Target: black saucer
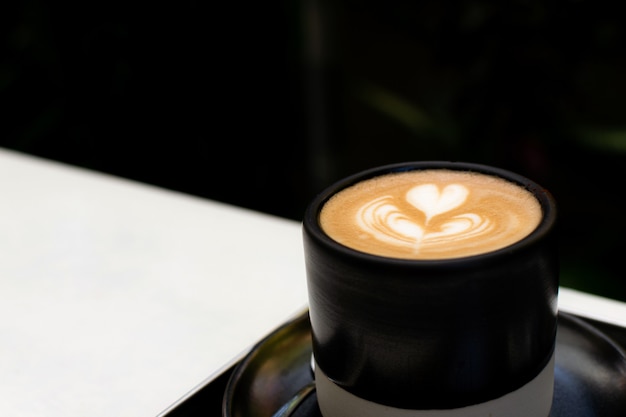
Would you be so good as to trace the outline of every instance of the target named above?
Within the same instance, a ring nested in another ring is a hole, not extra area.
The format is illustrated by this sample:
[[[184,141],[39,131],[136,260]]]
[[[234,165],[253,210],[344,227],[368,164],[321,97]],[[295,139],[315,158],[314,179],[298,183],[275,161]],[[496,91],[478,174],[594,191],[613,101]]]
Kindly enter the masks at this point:
[[[283,325],[256,345],[234,371],[227,385],[224,397],[223,417],[321,417],[317,404],[311,368],[311,339],[308,313],[303,315]],[[591,325],[572,315],[560,313],[557,337],[554,400],[550,417],[626,417],[626,354],[614,341]]]

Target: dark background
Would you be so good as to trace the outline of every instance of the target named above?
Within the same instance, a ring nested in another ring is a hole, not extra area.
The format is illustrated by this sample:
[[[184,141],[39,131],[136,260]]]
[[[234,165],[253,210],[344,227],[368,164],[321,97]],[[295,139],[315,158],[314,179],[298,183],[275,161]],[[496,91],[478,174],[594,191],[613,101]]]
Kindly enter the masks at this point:
[[[0,5],[1,56],[0,61],[0,146],[300,221],[307,202],[325,186],[346,175],[381,164],[413,160],[462,160],[499,166],[530,177],[552,191],[560,205],[562,285],[626,301],[626,282],[622,270],[625,203],[622,198],[626,166],[626,35],[618,3],[605,1],[450,1],[303,0],[268,2],[220,2],[58,1],[26,0]]]

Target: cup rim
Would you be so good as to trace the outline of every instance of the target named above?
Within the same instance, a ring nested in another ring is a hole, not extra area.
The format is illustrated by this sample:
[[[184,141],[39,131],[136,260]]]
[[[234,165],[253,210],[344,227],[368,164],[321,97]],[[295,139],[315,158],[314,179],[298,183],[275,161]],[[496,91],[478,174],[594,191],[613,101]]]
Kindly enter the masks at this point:
[[[384,165],[364,170],[348,176],[329,185],[316,195],[307,207],[302,221],[304,233],[308,235],[323,247],[365,262],[379,263],[383,260],[386,264],[401,267],[422,268],[448,268],[452,269],[472,263],[479,264],[493,262],[501,259],[503,255],[517,253],[525,250],[541,240],[553,230],[556,224],[557,216],[557,207],[555,199],[547,189],[527,177],[505,169],[478,163],[434,160],[432,161],[410,161]],[[428,169],[444,169],[479,173],[496,176],[521,186],[533,194],[540,204],[542,211],[542,218],[538,226],[528,235],[519,241],[494,251],[454,258],[432,259],[416,259],[396,258],[373,254],[354,249],[338,242],[329,236],[322,228],[318,220],[320,211],[323,206],[333,195],[342,190],[361,181],[387,174]]]

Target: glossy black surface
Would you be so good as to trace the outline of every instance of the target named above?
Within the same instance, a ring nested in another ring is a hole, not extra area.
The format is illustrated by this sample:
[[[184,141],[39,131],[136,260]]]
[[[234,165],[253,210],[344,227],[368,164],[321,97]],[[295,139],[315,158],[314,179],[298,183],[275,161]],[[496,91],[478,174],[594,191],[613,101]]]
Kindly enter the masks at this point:
[[[280,413],[275,414],[305,387],[313,381],[310,363],[312,350],[308,315],[304,315],[288,323],[259,343],[233,372],[226,388],[224,399],[223,417],[320,417],[314,392],[299,399],[298,404]],[[618,344],[597,328],[574,316],[560,313],[557,337],[554,401],[550,417],[622,417],[626,415],[626,357],[624,351]]]

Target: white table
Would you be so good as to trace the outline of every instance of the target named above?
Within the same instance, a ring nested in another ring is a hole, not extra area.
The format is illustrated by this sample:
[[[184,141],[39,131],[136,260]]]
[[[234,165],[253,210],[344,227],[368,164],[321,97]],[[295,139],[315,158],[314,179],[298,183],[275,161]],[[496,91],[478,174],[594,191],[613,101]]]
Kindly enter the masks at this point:
[[[0,416],[56,417],[111,416],[154,417],[241,358],[252,345],[285,321],[306,309],[306,290],[299,223],[9,151],[0,150]],[[563,309],[626,325],[626,306],[621,303],[562,288],[560,302]]]

